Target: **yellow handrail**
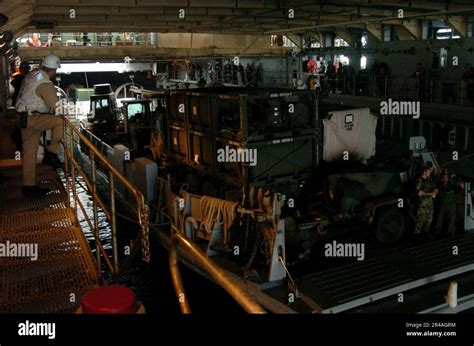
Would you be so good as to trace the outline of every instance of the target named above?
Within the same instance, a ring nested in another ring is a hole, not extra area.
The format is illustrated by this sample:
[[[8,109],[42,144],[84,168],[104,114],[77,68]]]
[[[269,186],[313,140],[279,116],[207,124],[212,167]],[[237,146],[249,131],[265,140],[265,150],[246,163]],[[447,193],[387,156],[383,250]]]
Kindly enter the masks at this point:
[[[139,237],[141,237],[142,255],[142,259],[148,262],[150,257],[149,248],[149,209],[141,192],[127,180],[127,178],[113,166],[108,161],[100,151],[90,142],[88,138],[75,127],[67,118],[63,116],[64,125],[64,141],[65,171],[68,194],[72,189],[72,196],[74,203],[74,209],[77,215],[78,210],[77,205],[78,205],[88,224],[92,227],[92,223],[89,218],[81,201],[76,192],[75,175],[77,171],[82,177],[91,195],[93,203],[94,219],[94,225],[91,229],[94,236],[96,248],[96,256],[99,276],[101,274],[100,263],[101,260],[100,253],[102,253],[108,267],[114,275],[118,275],[120,270],[118,256],[116,212],[115,209],[115,181],[118,180],[134,196],[140,230]],[[103,211],[107,218],[111,222],[112,232],[112,241],[113,263],[109,260],[98,236],[98,226],[97,209],[98,205]],[[101,162],[103,166],[109,173],[109,182],[110,210],[97,193],[96,182],[96,168],[95,161],[96,159]],[[90,180],[74,157],[74,136],[80,139],[81,143],[89,150],[90,155],[92,180]],[[71,179],[69,179],[68,162],[70,163],[71,171]],[[133,246],[138,246],[139,242],[135,242]],[[134,253],[133,249],[129,253]]]
[[[74,209],[77,214],[77,204],[78,204],[95,238],[98,269],[100,275],[100,253],[102,253],[111,272],[117,276],[119,272],[117,250],[117,242],[114,195],[114,183],[116,178],[134,195],[137,206],[138,220],[141,229],[142,243],[146,235],[146,244],[142,246],[144,258],[149,259],[148,238],[149,225],[148,220],[148,207],[144,201],[144,195],[128,181],[116,168],[111,165],[103,155],[67,118],[63,117],[65,125],[64,129],[65,133],[64,149],[65,153],[65,169],[68,192],[72,189],[72,195],[75,205]],[[249,313],[265,313],[264,309],[233,279],[214,263],[197,247],[180,234],[176,227],[172,225],[176,233],[171,238],[169,253],[172,280],[175,287],[182,313],[190,313],[191,309],[186,299],[178,265],[178,247],[183,246],[187,251],[187,255],[191,256],[222,287]],[[109,259],[98,237],[97,205],[102,208],[105,214],[112,224],[113,265]],[[109,190],[111,197],[111,206],[109,210],[96,191],[96,178],[95,159],[98,159],[109,172]],[[75,176],[76,170],[82,176],[92,196],[94,212],[94,226],[89,218],[82,203],[75,190]],[[74,134],[78,137],[90,152],[91,160],[92,182],[87,176],[74,157]],[[72,168],[70,181],[68,173],[68,159]],[[66,133],[69,133],[69,146],[67,142]]]
[[[182,246],[187,250],[187,254],[199,264],[201,268],[208,272],[213,279],[232,296],[232,298],[244,308],[248,313],[266,313],[264,309],[231,277],[222,269],[218,266],[200,249],[181,234],[175,225],[171,225],[175,233],[171,238],[169,253],[169,258],[171,275],[181,311],[187,315],[192,312],[185,294],[185,290],[181,278],[178,262],[178,247]]]

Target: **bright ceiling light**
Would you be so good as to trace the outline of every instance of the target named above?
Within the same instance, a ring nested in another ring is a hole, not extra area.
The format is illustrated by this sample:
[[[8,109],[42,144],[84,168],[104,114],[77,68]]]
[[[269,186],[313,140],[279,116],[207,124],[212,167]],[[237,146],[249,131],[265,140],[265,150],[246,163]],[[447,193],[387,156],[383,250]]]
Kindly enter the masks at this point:
[[[61,63],[61,67],[58,69],[58,73],[64,73],[69,74],[69,73],[92,72],[117,72],[121,73],[125,72],[144,71],[152,71],[152,63],[133,63],[129,64],[119,63],[101,63],[95,62],[93,63]]]

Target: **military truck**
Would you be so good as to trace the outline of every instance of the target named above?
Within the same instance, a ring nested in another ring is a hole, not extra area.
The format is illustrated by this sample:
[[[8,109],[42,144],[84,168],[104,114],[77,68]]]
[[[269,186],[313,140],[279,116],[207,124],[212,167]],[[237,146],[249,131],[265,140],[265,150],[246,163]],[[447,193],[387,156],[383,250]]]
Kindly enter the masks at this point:
[[[122,112],[118,105],[110,84],[96,84],[94,87],[94,94],[90,96],[90,111],[87,115],[87,121],[86,128],[99,138],[109,145],[113,145],[122,141],[125,130]]]

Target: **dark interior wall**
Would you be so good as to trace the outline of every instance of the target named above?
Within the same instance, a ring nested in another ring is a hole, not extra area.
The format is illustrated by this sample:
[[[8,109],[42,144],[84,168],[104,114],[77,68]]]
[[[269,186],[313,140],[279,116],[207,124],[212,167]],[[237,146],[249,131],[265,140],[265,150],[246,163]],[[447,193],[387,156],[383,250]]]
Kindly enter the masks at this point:
[[[401,76],[411,76],[416,68],[416,63],[421,62],[427,70],[435,70],[440,78],[461,78],[463,73],[465,64],[474,62],[474,38],[470,38],[447,40],[414,40],[383,42],[378,42],[372,38],[372,40],[369,39],[370,44],[370,48],[376,49],[376,53],[368,55],[368,66],[372,65],[374,61],[383,62],[388,64],[392,71]],[[448,52],[448,64],[445,68],[433,66],[434,54],[438,54],[439,61],[440,48],[445,48]],[[453,65],[453,57],[458,57],[458,65]]]

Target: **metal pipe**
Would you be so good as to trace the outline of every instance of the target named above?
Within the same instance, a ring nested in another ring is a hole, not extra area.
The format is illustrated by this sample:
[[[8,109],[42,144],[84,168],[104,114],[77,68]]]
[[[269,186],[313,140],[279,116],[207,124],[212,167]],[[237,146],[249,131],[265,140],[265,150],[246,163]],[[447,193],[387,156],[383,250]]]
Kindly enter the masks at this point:
[[[115,184],[113,172],[109,172],[109,191],[110,195],[111,215],[112,237],[112,248],[113,254],[114,270],[114,274],[117,275],[119,269],[118,256],[117,233],[116,217],[115,212],[116,212],[115,199]]]
[[[241,305],[247,313],[266,313],[264,309],[233,279],[207,257],[200,248],[194,245],[187,239],[176,229],[176,233],[171,237],[169,254],[171,275],[182,313],[191,313],[191,309],[187,300],[179,269],[178,260],[178,247],[182,246],[186,248],[188,254],[196,261],[199,266],[208,272],[213,279],[233,297],[235,301]]]

